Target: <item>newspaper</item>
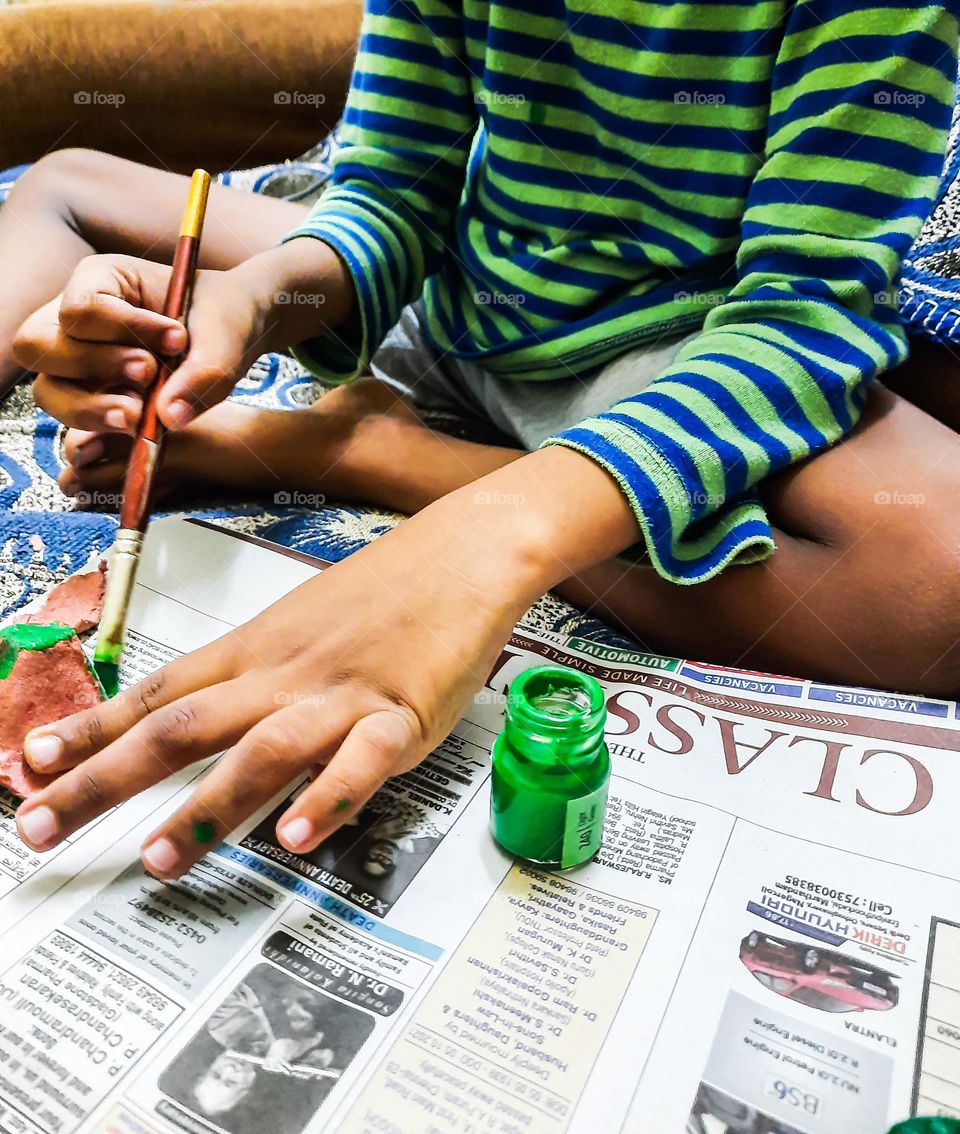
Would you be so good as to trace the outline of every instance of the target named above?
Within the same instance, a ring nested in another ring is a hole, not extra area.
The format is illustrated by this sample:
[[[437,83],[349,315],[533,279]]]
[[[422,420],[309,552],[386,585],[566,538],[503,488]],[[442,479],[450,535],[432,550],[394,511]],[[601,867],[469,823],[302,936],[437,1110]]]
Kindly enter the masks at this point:
[[[17,841],[8,799],[0,822],[0,1129],[18,1134],[297,1134],[323,1130],[359,1134],[548,1134],[627,1131],[643,1134],[877,1134],[914,1113],[960,1116],[960,853],[956,838],[960,777],[958,713],[954,703],[841,688],[645,655],[544,630],[532,614],[520,625],[456,730],[420,768],[390,783],[359,818],[312,854],[296,856],[278,846],[273,829],[287,791],[173,885],[159,884],[138,865],[139,844],[206,770],[196,765],[101,818],[51,854],[32,854]],[[510,860],[488,833],[490,755],[509,683],[522,669],[547,659],[591,672],[606,688],[613,773],[602,848],[595,862],[554,875]],[[132,611],[125,683],[226,632],[322,568],[315,560],[191,521],[164,520],[151,529]]]

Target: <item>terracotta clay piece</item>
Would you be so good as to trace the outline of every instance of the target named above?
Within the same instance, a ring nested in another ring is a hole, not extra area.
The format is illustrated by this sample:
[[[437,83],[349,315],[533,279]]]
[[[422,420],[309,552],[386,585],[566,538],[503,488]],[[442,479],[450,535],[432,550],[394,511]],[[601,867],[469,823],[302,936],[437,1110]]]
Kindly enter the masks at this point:
[[[23,760],[23,739],[32,728],[60,719],[103,700],[101,688],[88,663],[75,632],[67,626],[20,624],[0,629],[0,783],[24,798],[47,785],[55,777],[36,774]]]
[[[71,627],[80,634],[96,626],[100,620],[105,590],[107,564],[102,560],[97,570],[71,576],[50,591],[42,608],[38,611],[25,617],[24,624],[57,624]]]

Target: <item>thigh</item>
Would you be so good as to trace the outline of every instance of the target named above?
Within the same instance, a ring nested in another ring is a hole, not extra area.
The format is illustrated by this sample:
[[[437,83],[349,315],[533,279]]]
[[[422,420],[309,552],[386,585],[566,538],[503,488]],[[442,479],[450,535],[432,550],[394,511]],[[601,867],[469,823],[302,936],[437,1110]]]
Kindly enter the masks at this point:
[[[767,479],[760,488],[772,524],[787,534],[834,548],[848,548],[879,533],[890,539],[904,529],[919,538],[919,529],[929,526],[931,538],[942,532],[948,515],[955,510],[954,501],[960,481],[960,435],[880,383],[871,386],[861,419],[849,436],[830,449]]]
[[[619,562],[602,565],[566,590],[577,603],[594,606],[660,651],[711,661],[835,681],[954,696],[960,688],[960,521],[956,504],[960,473],[960,436],[886,388],[872,387],[863,418],[849,437],[831,449],[768,479],[760,488],[777,541],[775,552],[761,564],[729,567],[713,580],[691,587],[678,587],[645,568],[629,568]]]

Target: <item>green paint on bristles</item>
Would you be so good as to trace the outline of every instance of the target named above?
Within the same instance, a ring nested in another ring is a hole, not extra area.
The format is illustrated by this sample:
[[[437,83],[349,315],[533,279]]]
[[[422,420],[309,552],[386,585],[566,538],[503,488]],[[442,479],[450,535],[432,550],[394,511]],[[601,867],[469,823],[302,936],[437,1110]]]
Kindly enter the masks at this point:
[[[106,698],[113,698],[119,691],[119,669],[122,652],[122,644],[102,639],[97,642],[94,655],[93,666]]]
[[[93,669],[102,690],[105,698],[109,699],[117,695],[119,691],[119,665],[113,662],[101,660],[94,657]]]

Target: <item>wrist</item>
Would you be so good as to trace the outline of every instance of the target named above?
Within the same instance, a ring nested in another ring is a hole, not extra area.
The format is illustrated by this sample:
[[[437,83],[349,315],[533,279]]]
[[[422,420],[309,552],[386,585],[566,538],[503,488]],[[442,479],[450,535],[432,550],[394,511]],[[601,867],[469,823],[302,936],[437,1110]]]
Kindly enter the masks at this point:
[[[628,501],[614,479],[592,459],[567,448],[551,447],[528,454],[432,504],[415,518],[423,517],[446,532],[446,544],[459,567],[484,586],[503,586],[523,609],[566,578],[614,556],[634,544],[641,533]]]
[[[263,350],[281,351],[343,322],[349,314],[354,296],[352,279],[343,262],[330,246],[313,237],[301,237],[284,243],[248,259],[229,271],[251,297],[262,338]]]

